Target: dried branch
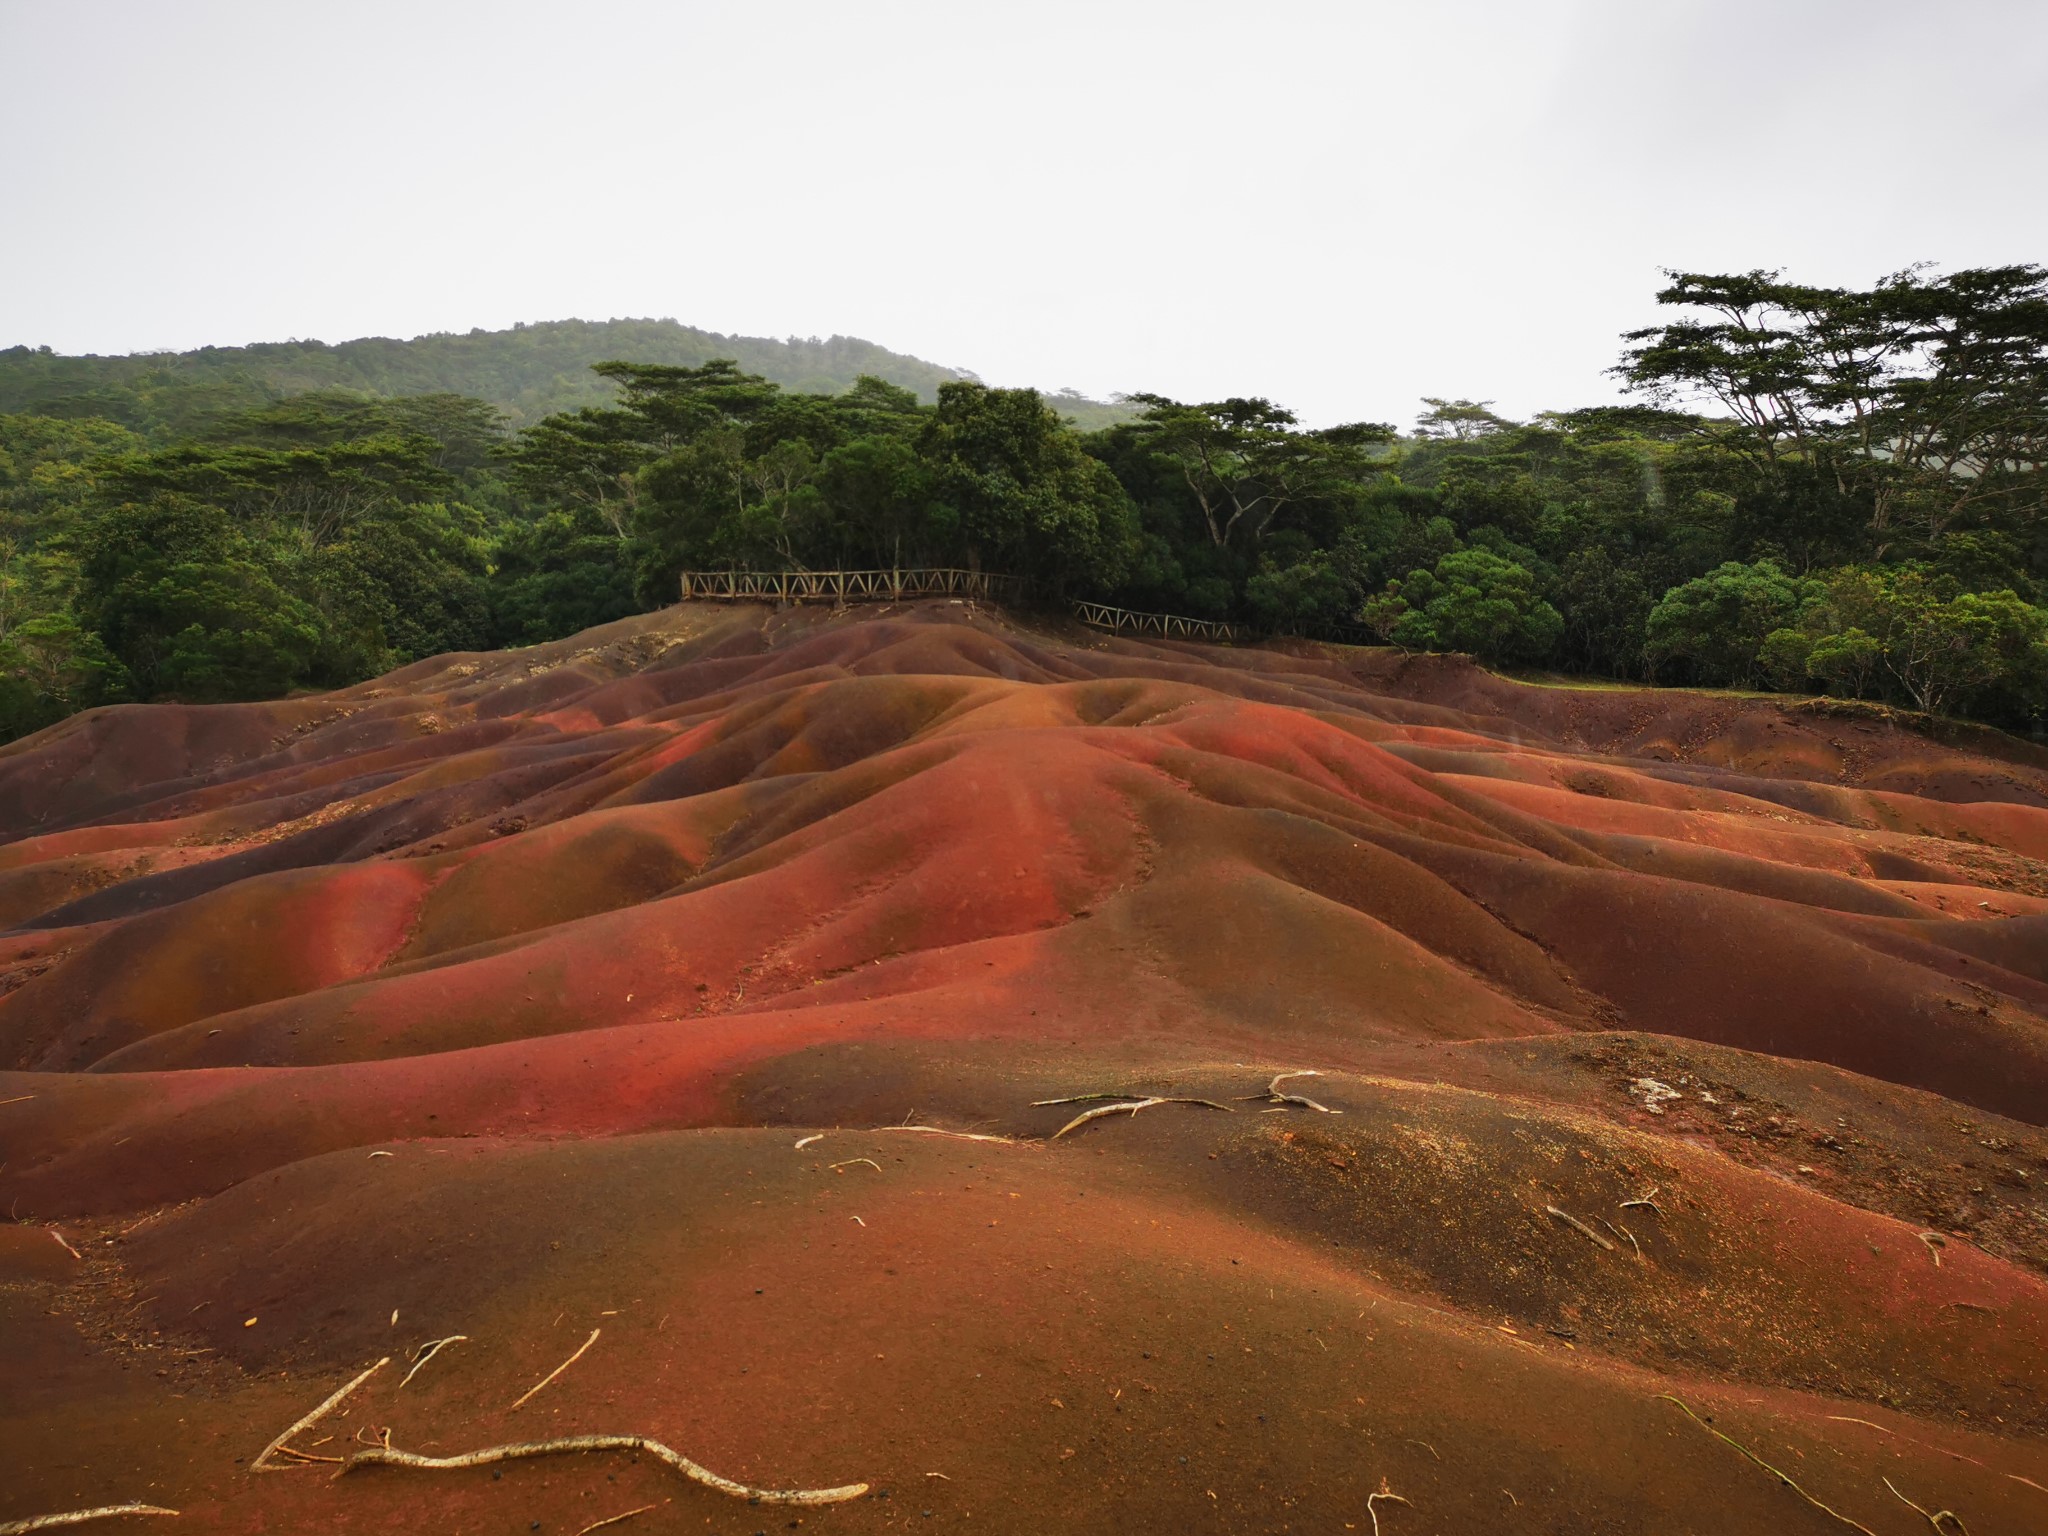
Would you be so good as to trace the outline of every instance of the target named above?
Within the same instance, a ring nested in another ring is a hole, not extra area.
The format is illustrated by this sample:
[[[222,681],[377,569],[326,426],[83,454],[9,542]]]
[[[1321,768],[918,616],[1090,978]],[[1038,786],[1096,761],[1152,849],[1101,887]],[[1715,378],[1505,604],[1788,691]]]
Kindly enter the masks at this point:
[[[1551,1216],[1576,1230],[1604,1250],[1615,1251],[1617,1245],[1575,1217],[1553,1205],[1546,1205],[1544,1209]]]
[[[1282,1082],[1294,1078],[1324,1075],[1318,1070],[1304,1069],[1276,1075],[1263,1093],[1245,1096],[1241,1101],[1269,1101],[1282,1106],[1300,1107],[1327,1114],[1342,1114],[1341,1110],[1334,1110],[1305,1096],[1281,1092],[1278,1085]]]
[[[1957,1529],[1967,1536],[1967,1528],[1954,1512],[1946,1509],[1931,1513],[1909,1499],[1894,1486],[1888,1477],[1880,1477],[1887,1489],[1909,1507],[1928,1521],[1937,1536],[1945,1536],[1941,1523],[1944,1519],[1953,1521]]]
[[[1227,1106],[1208,1099],[1170,1096],[1149,1096],[1126,1102],[1105,1104],[1082,1113],[1062,1127],[1049,1139],[1055,1141],[1090,1121],[1122,1113],[1133,1115],[1145,1109],[1165,1104],[1186,1104],[1230,1112]],[[1082,1102],[1078,1099],[1067,1102]]]
[[[82,1260],[82,1256],[79,1251],[62,1236],[61,1231],[53,1227],[48,1229],[52,1238],[74,1258]]]
[[[1016,1139],[995,1134],[966,1132],[931,1126],[904,1124],[872,1128],[876,1132],[893,1132],[927,1134],[979,1142],[1010,1145],[1017,1144]]]
[[[1639,1260],[1644,1258],[1639,1244],[1629,1229],[1609,1222],[1604,1218],[1600,1218],[1601,1224],[1617,1235],[1627,1239]]]
[[[1892,1496],[1935,1529],[1935,1536],[1945,1536],[1942,1527],[1943,1520],[1953,1520],[1963,1536],[1970,1536],[1970,1529],[1962,1523],[1962,1517],[1952,1509],[1936,1509],[1930,1514],[1894,1487],[1888,1477],[1880,1477],[1879,1481],[1892,1490]]]
[[[1379,1524],[1375,1507],[1376,1503],[1381,1500],[1397,1503],[1413,1508],[1411,1501],[1391,1491],[1388,1481],[1383,1476],[1378,1490],[1368,1496],[1367,1507],[1375,1536],[1379,1534]]]
[[[719,1476],[657,1441],[641,1436],[581,1436],[556,1440],[500,1445],[452,1457],[429,1457],[396,1450],[382,1449],[359,1452],[345,1464],[339,1476],[372,1465],[398,1466],[430,1470],[450,1470],[491,1465],[500,1462],[559,1454],[621,1450],[644,1451],[692,1480],[724,1493],[764,1504],[820,1505],[848,1501],[869,1491],[865,1482],[833,1488],[806,1490],[777,1490],[754,1488]]]
[[[829,1165],[832,1170],[836,1171],[848,1166],[864,1163],[878,1171],[883,1171],[880,1164],[873,1159],[865,1157],[859,1157]]]
[[[824,1138],[824,1133],[814,1133],[798,1140],[794,1145],[794,1149],[800,1150]]]
[[[24,1536],[28,1533],[120,1516],[177,1516],[179,1512],[172,1509],[141,1503],[123,1504],[41,1516],[0,1524],[0,1536]]]
[[[1623,1209],[1638,1208],[1648,1208],[1657,1212],[1661,1219],[1664,1215],[1655,1198],[1659,1191],[1658,1187],[1653,1186],[1645,1195],[1621,1202],[1619,1208]]]
[[[412,1367],[398,1385],[400,1391],[426,1363],[444,1347],[453,1343],[468,1341],[468,1336],[456,1335],[429,1341],[417,1347],[409,1357],[413,1362]]]
[[[593,1329],[590,1335],[575,1352],[511,1405],[511,1410],[517,1410],[559,1376],[594,1344],[600,1335],[602,1329]]]
[[[389,1357],[384,1357],[355,1377],[269,1443],[249,1467],[252,1472],[289,1470],[291,1468],[272,1465],[271,1458],[281,1453],[291,1454],[302,1461],[314,1459],[304,1453],[286,1452],[286,1442],[318,1422],[385,1365],[389,1363]]]
[[[1839,1512],[1812,1496],[1792,1478],[1707,1422],[1680,1400],[1669,1394],[1656,1394],[1659,1399],[1673,1402],[1696,1423],[1754,1463],[1772,1474],[1809,1504],[1845,1524],[1869,1536],[1877,1535],[1859,1522]]]
[[[582,1528],[575,1536],[589,1536],[590,1532],[631,1519],[642,1513],[650,1512],[660,1506],[653,1504],[649,1504],[594,1522]]]
[[[1940,1268],[1942,1263],[1940,1249],[1946,1245],[1946,1239],[1939,1233],[1924,1231],[1916,1235],[1930,1253],[1935,1267]]]

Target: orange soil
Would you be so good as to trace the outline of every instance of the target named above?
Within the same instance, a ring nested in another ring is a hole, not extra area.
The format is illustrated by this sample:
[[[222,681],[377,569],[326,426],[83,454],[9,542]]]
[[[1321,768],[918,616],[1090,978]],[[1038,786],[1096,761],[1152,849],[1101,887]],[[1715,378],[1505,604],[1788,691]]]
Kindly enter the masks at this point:
[[[2048,753],[1984,731],[1938,741],[1871,714],[1767,700],[1519,685],[1458,662],[1308,646],[1241,651],[1125,642],[939,603],[848,614],[686,606],[517,653],[437,658],[352,690],[269,705],[106,709],[0,752],[0,1244],[0,1520],[136,1499],[183,1510],[165,1530],[576,1531],[645,1504],[624,1531],[1136,1530],[1818,1532],[1842,1525],[1666,1400],[1673,1397],[1870,1532],[1911,1532],[1946,1508],[1978,1532],[2048,1528]],[[648,1434],[732,1477],[771,1486],[873,1483],[859,1501],[793,1512],[733,1499],[619,1454],[461,1471],[250,1472],[269,1438],[381,1355],[398,1359],[298,1443],[326,1456],[379,1439],[433,1455],[562,1434]],[[1034,1101],[1110,1091],[1196,1097],[1049,1137],[1084,1107]],[[1312,1067],[1290,1085],[1334,1113],[1256,1098],[1274,1073]],[[596,1329],[599,1342],[524,1408],[510,1405]],[[412,1350],[462,1333],[401,1390]]]

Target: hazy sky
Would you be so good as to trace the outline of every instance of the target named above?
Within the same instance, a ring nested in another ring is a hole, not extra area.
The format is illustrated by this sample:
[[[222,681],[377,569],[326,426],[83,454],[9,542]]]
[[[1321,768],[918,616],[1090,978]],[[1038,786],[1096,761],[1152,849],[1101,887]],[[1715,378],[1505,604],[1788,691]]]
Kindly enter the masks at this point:
[[[1589,0],[1585,3],[975,3],[365,3],[0,0],[0,341],[109,352],[305,337],[401,336],[558,317],[667,316],[727,333],[858,335],[1008,384],[1276,397],[1313,421],[1412,418],[1420,395],[1490,397],[1511,415],[1608,398],[1618,331],[1648,321],[1660,269],[1777,266],[1816,282],[1862,282],[1919,259],[1953,265],[2048,260],[2048,0]]]

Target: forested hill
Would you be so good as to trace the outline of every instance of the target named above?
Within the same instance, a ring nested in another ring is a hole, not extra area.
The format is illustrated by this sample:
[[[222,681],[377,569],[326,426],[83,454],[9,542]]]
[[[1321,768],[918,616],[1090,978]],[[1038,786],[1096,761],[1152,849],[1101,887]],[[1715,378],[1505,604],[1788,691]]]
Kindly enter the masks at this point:
[[[863,375],[879,377],[932,401],[939,385],[966,374],[851,337],[773,339],[722,335],[667,320],[622,319],[606,321],[562,320],[516,326],[510,330],[431,334],[407,340],[367,338],[335,344],[295,341],[123,356],[68,356],[22,345],[0,351],[0,414],[103,418],[155,437],[181,436],[216,418],[305,392],[340,390],[376,396],[454,394],[488,401],[504,412],[515,429],[569,409],[612,402],[614,386],[590,371],[593,364],[616,358],[691,368],[720,357],[796,393],[841,393]],[[1095,427],[1099,403],[1054,397],[1064,411]]]

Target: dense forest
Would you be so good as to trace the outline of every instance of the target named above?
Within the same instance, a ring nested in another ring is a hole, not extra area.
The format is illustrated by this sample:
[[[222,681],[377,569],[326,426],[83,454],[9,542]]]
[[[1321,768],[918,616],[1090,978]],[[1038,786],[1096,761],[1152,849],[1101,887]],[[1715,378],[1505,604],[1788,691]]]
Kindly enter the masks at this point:
[[[841,392],[862,375],[878,376],[932,400],[939,385],[963,374],[850,337],[779,340],[720,335],[665,320],[566,321],[404,339],[368,338],[334,345],[301,341],[122,356],[67,356],[24,345],[0,350],[0,413],[103,418],[152,436],[191,434],[222,417],[314,391],[341,391],[374,396],[460,394],[489,402],[515,430],[555,413],[611,402],[612,391],[591,365],[618,357],[685,367],[725,358],[794,392]],[[1101,410],[1099,402],[1080,402],[1085,410]]]
[[[1192,403],[1139,394],[1088,420],[1063,401],[944,374],[830,373],[894,355],[840,341],[776,355],[781,378],[741,347],[605,361],[518,416],[460,344],[401,370],[378,353],[321,347],[259,379],[244,348],[233,367],[149,371],[150,360],[0,356],[0,728],[12,736],[109,699],[240,699],[347,683],[434,651],[531,644],[671,600],[681,569],[972,565],[1024,575],[1046,602],[1081,596],[1288,632],[1472,653],[1492,663],[1622,679],[1841,695],[2039,731],[2048,693],[2048,271],[2014,268],[1893,275],[1865,291],[1804,287],[1769,273],[1671,276],[1667,323],[1628,335],[1616,370],[1635,402],[1507,420],[1484,402],[1433,399],[1410,430],[1364,422],[1312,430],[1262,398]],[[538,357],[567,345],[528,327]]]

